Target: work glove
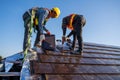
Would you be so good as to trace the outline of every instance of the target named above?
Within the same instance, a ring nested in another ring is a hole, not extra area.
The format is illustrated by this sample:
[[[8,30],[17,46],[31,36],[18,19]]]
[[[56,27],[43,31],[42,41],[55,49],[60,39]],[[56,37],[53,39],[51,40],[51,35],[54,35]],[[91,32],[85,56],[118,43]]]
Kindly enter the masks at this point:
[[[47,35],[51,35],[52,34],[48,31],[47,30]]]
[[[65,37],[66,41],[70,40],[70,38],[69,37]]]
[[[40,41],[46,40],[45,39],[45,35],[43,34],[41,35],[40,36]]]
[[[41,46],[43,41],[45,40],[45,35],[43,34],[41,35],[40,36],[39,46]]]

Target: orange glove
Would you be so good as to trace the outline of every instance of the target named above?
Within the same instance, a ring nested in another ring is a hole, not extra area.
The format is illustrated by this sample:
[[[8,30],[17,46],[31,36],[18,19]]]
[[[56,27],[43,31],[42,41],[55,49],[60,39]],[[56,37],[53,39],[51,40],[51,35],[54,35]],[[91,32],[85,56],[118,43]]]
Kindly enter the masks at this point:
[[[51,34],[48,30],[47,33],[48,35],[52,35]]]

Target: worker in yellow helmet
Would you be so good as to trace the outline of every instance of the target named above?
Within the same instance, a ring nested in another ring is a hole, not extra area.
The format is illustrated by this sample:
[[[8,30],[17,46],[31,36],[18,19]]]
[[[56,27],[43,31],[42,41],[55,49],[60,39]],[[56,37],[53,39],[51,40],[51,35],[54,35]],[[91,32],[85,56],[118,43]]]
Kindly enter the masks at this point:
[[[85,17],[83,15],[75,14],[71,14],[63,18],[62,23],[62,28],[63,32],[62,41],[63,42],[67,39],[65,38],[69,38],[72,34],[73,36],[73,42],[71,47],[69,48],[72,50],[74,50],[70,53],[77,54],[81,55],[83,50],[83,46],[82,33],[82,28],[86,23]],[[74,51],[76,40],[77,37],[79,47],[77,51]],[[71,31],[66,37],[66,30],[67,28],[71,30]]]
[[[32,32],[32,28],[35,28],[33,29],[37,30],[37,34],[36,39],[34,45],[35,46],[40,42],[42,42],[45,38],[44,33],[43,35],[43,31],[47,31],[45,32],[50,35],[51,34],[45,27],[45,25],[48,20],[48,19],[53,18],[58,18],[60,14],[60,9],[57,7],[55,7],[51,9],[39,7],[34,7],[30,9],[23,14],[24,25],[25,29],[24,40],[23,47],[23,51],[25,51],[25,50],[30,48],[30,37]]]

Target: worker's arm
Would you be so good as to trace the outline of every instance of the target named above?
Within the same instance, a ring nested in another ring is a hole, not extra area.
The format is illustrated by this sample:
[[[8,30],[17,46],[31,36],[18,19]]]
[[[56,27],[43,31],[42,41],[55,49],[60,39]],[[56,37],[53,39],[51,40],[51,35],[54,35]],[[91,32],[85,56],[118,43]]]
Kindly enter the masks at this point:
[[[74,31],[72,30],[67,36],[68,38],[73,35]]]
[[[62,23],[62,24],[63,36],[67,35],[66,34],[66,25],[67,27],[65,18],[63,18]]]
[[[66,36],[65,38],[66,32],[66,28],[67,24],[66,23],[66,19],[64,18],[63,17],[62,24],[63,35],[62,38],[62,43],[63,45],[65,40],[66,42]]]
[[[43,30],[47,32],[49,30],[44,26],[43,25]]]
[[[43,25],[44,32],[45,30],[47,33],[48,30],[45,26],[47,21],[49,20],[47,19],[45,19]]]
[[[44,32],[45,30],[47,34],[50,35],[51,34],[47,28],[45,27],[46,23],[48,20],[49,19],[45,19],[43,26],[44,24],[43,28]]]

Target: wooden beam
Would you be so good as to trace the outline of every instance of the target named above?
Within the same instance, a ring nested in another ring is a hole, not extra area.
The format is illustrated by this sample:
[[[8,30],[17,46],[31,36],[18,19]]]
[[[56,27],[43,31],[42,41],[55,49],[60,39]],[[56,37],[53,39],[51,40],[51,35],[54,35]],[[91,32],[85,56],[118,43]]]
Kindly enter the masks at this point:
[[[46,80],[119,80],[120,79],[120,75],[112,75],[108,76],[110,75],[104,75],[106,74],[102,75],[94,74],[88,75],[84,75],[80,74],[82,75],[46,75]]]
[[[110,66],[104,65],[89,65],[75,64],[61,64],[47,63],[39,63],[35,61],[33,62],[33,66],[34,64],[33,69],[36,74],[49,74],[53,73],[54,74],[76,74],[87,73],[85,74],[89,73],[87,74],[91,73],[96,74],[98,73],[103,74],[120,74],[120,66],[116,66],[118,67],[111,65],[113,66],[108,65]]]
[[[38,54],[38,56],[39,62],[44,63],[58,63],[73,64],[97,64],[95,65],[99,64],[97,65],[102,64],[104,65],[107,64],[105,65],[109,64],[107,65],[111,64],[116,65],[120,64],[120,59],[118,58],[112,57],[114,58],[109,58],[109,55],[107,59],[107,57],[91,57],[93,56],[89,57],[85,57],[83,56],[82,58],[78,56],[63,55],[42,55]]]

